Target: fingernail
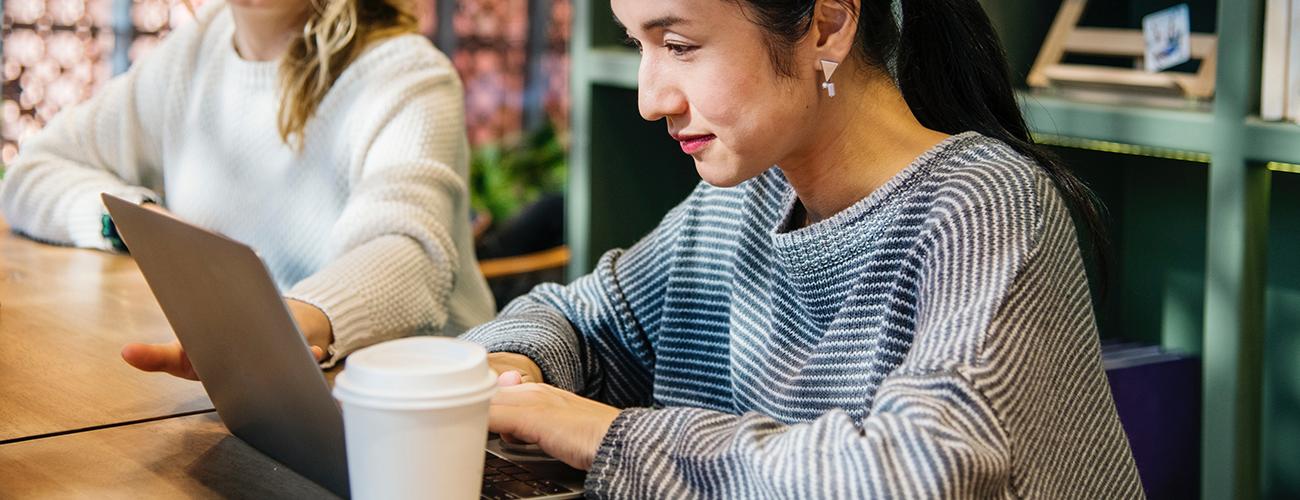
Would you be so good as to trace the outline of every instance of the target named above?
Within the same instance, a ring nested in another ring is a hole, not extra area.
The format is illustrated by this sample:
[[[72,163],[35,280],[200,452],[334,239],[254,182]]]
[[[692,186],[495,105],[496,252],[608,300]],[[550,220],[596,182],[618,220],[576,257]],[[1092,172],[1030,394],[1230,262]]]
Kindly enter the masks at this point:
[[[521,374],[517,371],[511,370],[500,374],[498,379],[500,384],[514,385],[520,383],[521,379]]]

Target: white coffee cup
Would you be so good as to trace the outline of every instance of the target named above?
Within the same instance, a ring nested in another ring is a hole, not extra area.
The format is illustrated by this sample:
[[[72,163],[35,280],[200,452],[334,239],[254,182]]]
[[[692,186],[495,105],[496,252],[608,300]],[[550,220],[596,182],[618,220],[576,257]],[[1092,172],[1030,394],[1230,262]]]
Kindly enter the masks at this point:
[[[483,470],[489,402],[496,389],[496,375],[488,368],[486,351],[476,344],[456,339],[436,337],[414,337],[385,342],[356,351],[347,359],[345,369],[336,377],[333,395],[342,403],[351,494],[356,499],[395,499],[416,498],[479,499]]]

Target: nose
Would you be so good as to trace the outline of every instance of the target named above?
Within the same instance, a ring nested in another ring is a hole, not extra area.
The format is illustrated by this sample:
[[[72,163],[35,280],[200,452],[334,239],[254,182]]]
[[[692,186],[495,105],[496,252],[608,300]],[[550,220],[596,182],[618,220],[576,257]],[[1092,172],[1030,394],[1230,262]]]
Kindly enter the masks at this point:
[[[638,105],[641,116],[648,121],[656,121],[662,118],[684,115],[687,110],[687,101],[683,93],[670,74],[658,67],[650,54],[642,55],[638,73]]]

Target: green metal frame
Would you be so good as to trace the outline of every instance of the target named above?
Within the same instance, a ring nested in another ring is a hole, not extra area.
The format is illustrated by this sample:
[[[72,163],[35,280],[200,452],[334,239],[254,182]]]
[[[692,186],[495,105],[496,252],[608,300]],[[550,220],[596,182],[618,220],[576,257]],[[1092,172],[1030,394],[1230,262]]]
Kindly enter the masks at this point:
[[[637,74],[640,62],[639,54],[621,43],[624,35],[614,22],[607,1],[575,0],[574,5],[574,28],[571,42],[572,146],[569,168],[566,228],[571,257],[568,275],[575,278],[590,271],[599,255],[610,248],[628,246],[650,231],[670,208],[682,199],[698,181],[692,161],[679,152],[661,124],[642,121],[636,108]],[[628,205],[637,206],[636,210],[627,210]]]
[[[591,101],[593,80],[592,75],[592,27],[594,23],[591,0],[575,0],[572,5],[572,27],[570,42],[571,68],[571,139],[566,195],[566,243],[572,253],[567,273],[572,280],[588,272],[593,253],[589,238],[592,186],[589,173],[593,162],[590,157],[590,141],[592,124]]]
[[[1264,267],[1266,258],[1269,171],[1247,149],[1252,127],[1248,120],[1258,106],[1261,0],[1221,1],[1217,19],[1220,35],[1214,119],[1214,140],[1211,153],[1209,193],[1206,301],[1203,364],[1202,493],[1203,498],[1258,498],[1260,490],[1260,465],[1261,367],[1264,323]]]
[[[1260,497],[1260,455],[1261,375],[1269,182],[1268,162],[1300,164],[1300,126],[1262,122],[1253,116],[1257,106],[1262,0],[1219,0],[1217,94],[1212,111],[1173,110],[1078,102],[1060,97],[1021,93],[1022,108],[1032,129],[1045,137],[1121,144],[1158,151],[1178,151],[1210,160],[1204,331],[1204,394],[1201,489],[1203,499]],[[572,49],[573,149],[570,167],[568,234],[574,257],[569,271],[572,278],[590,271],[595,256],[604,249],[601,227],[592,227],[593,213],[622,207],[592,205],[593,189],[607,189],[592,182],[603,168],[628,168],[621,159],[614,164],[599,155],[621,155],[637,169],[636,151],[609,151],[591,141],[593,133],[607,133],[608,103],[593,100],[593,89],[636,89],[639,55],[617,44],[617,31],[604,0],[576,0]],[[996,22],[999,11],[1012,16],[1026,0],[987,0]]]
[[[1077,102],[1055,97],[1021,94],[1022,107],[1032,128],[1038,133],[1135,145],[1142,148],[1167,149],[1209,154],[1209,182],[1205,320],[1203,339],[1202,497],[1207,499],[1236,498],[1248,499],[1260,497],[1260,470],[1261,368],[1264,325],[1264,302],[1270,174],[1265,162],[1295,163],[1300,157],[1300,127],[1290,124],[1264,122],[1255,117],[1258,101],[1262,0],[1220,0],[1218,13],[1219,61],[1216,78],[1216,95],[1212,112],[1172,110]]]

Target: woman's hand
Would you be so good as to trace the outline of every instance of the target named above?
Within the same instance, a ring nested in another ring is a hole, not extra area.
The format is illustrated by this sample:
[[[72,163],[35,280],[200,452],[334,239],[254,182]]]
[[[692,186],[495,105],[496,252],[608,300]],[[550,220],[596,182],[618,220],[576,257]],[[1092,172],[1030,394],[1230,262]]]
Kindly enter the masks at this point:
[[[198,381],[198,376],[194,370],[189,359],[179,341],[173,341],[169,343],[155,344],[132,343],[125,345],[120,356],[130,365],[140,370],[152,372],[164,372],[177,377]],[[325,353],[324,347],[332,340],[332,332],[329,328],[329,323],[323,312],[313,306],[293,300],[287,300],[289,309],[310,345],[312,353],[317,361],[323,360]],[[312,333],[319,337],[322,327],[327,337],[323,346],[312,340]],[[325,322],[323,328],[319,321]]]
[[[314,349],[318,348],[323,353],[333,341],[332,325],[327,315],[320,309],[313,305],[293,299],[285,299],[286,304],[300,332]],[[323,356],[317,356],[318,361]]]
[[[488,353],[488,363],[490,368],[502,376],[511,371],[518,372],[520,380],[511,385],[519,383],[540,383],[544,382],[541,370],[530,358],[520,354],[504,352]]]
[[[522,382],[524,375],[514,370],[499,373],[499,389],[491,402],[489,414],[489,430],[518,441],[539,445],[544,452],[575,468],[588,470],[603,439],[620,412],[617,408],[603,404],[545,384]]]
[[[198,377],[178,340],[162,344],[129,343],[121,350],[121,357],[130,365],[140,370],[152,372],[165,372],[174,376],[191,380],[198,380]]]

